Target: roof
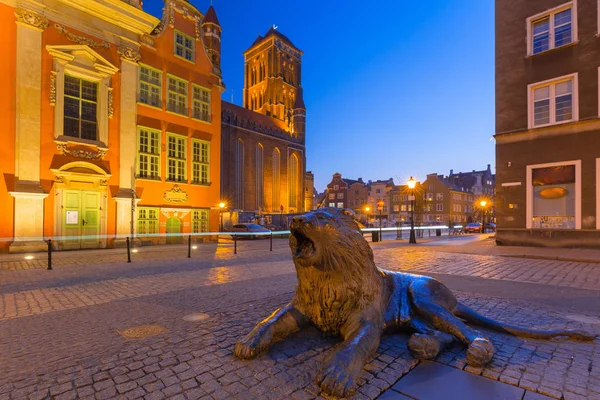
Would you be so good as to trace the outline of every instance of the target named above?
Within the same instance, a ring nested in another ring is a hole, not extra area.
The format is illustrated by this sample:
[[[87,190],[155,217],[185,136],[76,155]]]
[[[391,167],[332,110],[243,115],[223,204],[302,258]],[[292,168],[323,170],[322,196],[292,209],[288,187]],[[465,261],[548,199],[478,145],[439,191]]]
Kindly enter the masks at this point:
[[[295,46],[291,41],[291,40],[277,30],[273,27],[271,27],[264,36],[259,35],[249,48],[245,51],[247,52],[251,49],[256,45],[260,43],[266,39],[273,36],[278,38],[283,41],[287,44],[289,45],[299,52],[302,53],[302,51]]]
[[[214,7],[211,5],[208,9],[205,16],[203,23],[212,23],[216,25],[220,26]]]
[[[289,128],[286,122],[271,117],[239,106],[222,100],[222,114],[230,114],[229,117],[235,119],[235,121],[230,121],[235,125],[246,127],[249,129],[257,131],[261,131],[275,130],[288,132]],[[225,117],[223,122],[227,122]]]

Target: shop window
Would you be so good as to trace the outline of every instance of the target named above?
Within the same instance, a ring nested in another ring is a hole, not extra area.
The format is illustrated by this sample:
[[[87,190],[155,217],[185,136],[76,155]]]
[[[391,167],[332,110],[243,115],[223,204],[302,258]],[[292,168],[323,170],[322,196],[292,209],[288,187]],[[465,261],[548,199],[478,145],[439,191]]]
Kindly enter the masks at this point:
[[[532,211],[532,228],[543,229],[576,229],[576,165],[562,165],[538,168],[531,168],[532,199],[531,203]]]

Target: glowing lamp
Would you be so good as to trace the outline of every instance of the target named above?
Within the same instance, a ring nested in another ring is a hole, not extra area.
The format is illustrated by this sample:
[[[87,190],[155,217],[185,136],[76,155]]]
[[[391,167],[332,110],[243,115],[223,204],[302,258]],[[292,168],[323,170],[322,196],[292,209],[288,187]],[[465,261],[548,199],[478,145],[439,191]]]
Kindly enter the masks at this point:
[[[413,178],[412,176],[411,176],[407,183],[408,186],[411,190],[415,188],[416,186],[416,182]]]

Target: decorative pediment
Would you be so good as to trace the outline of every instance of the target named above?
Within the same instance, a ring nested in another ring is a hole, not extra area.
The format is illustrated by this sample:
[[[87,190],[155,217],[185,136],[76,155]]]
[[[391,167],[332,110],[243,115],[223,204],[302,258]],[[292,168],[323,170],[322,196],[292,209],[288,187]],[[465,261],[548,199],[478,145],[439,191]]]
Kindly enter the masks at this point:
[[[166,202],[175,203],[184,203],[188,201],[188,194],[179,187],[179,185],[175,184],[172,189],[164,192],[164,199]]]
[[[119,69],[87,45],[47,45],[46,48],[50,55],[56,59],[61,60],[67,63],[74,63],[91,66],[98,72],[102,74],[114,75]]]

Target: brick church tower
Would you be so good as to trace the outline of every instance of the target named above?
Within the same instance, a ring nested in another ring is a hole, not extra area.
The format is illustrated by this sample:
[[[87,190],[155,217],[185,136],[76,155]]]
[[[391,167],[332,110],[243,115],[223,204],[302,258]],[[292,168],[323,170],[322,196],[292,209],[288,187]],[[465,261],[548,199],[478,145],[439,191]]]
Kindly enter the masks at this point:
[[[270,28],[264,37],[260,35],[244,54],[245,60],[245,76],[243,98],[243,107],[285,122],[290,135],[304,139],[306,110],[302,96],[301,79],[301,63],[302,51],[295,47],[289,39],[274,28]]]

